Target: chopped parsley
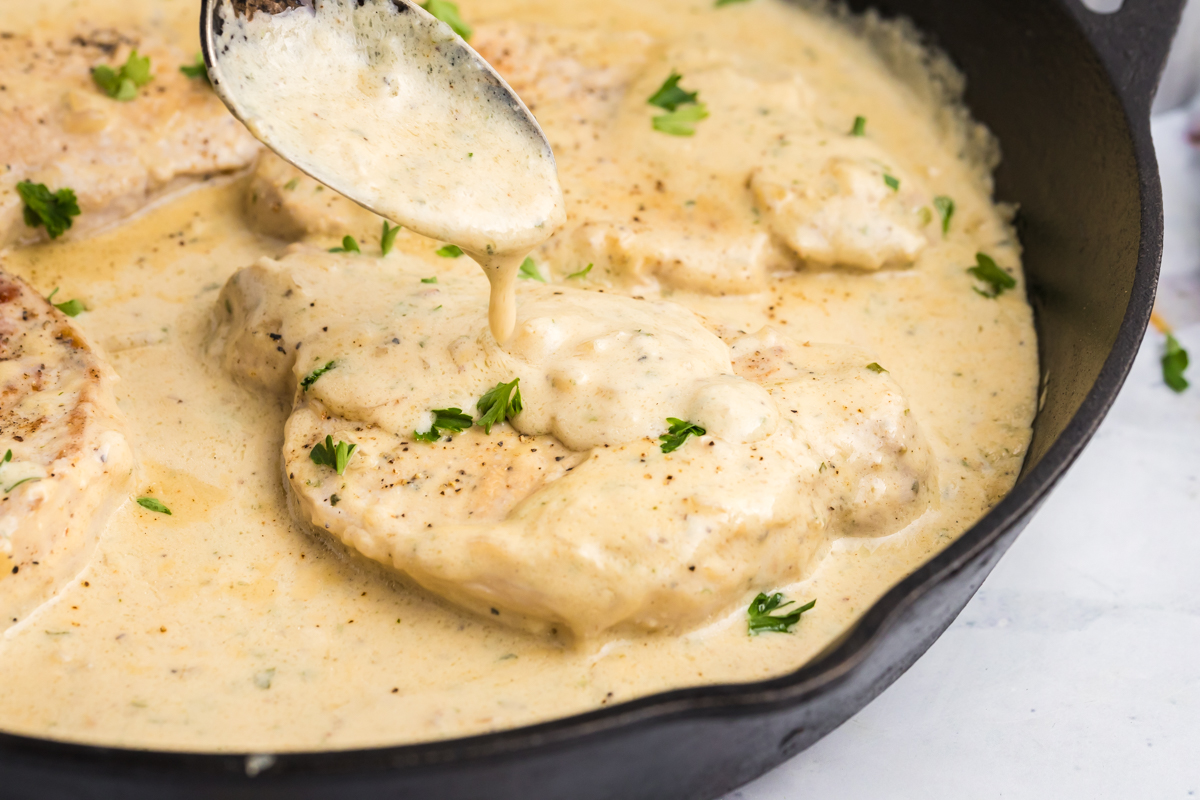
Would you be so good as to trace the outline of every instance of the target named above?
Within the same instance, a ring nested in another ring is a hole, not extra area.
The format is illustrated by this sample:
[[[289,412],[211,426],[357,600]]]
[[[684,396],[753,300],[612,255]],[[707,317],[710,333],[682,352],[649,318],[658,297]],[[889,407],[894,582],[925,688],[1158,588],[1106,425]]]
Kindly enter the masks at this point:
[[[485,429],[485,433],[489,434],[492,426],[510,419],[523,410],[523,403],[519,388],[519,377],[508,383],[500,383],[482,396],[477,404],[477,408],[483,415],[474,423]]]
[[[340,440],[335,446],[331,436],[327,436],[324,443],[319,443],[313,447],[309,457],[313,463],[319,466],[327,466],[335,470],[338,475],[343,475],[350,459],[357,448],[357,444],[350,444]]]
[[[284,189],[290,191],[294,191],[298,186],[299,182],[299,178],[293,178],[284,185]]]
[[[60,290],[56,287],[45,300],[50,303],[61,312],[70,317],[74,317],[87,310],[81,300],[74,299],[61,303],[52,303],[53,296]]]
[[[180,66],[179,71],[187,77],[193,79],[202,78],[207,85],[211,83],[205,63],[202,54],[197,53],[194,64]]]
[[[770,596],[760,592],[748,608],[748,628],[751,635],[768,632],[792,633],[791,628],[799,622],[803,614],[815,607],[816,599],[790,612],[783,614],[773,614],[794,604],[795,601],[784,601],[784,595],[778,592]]]
[[[343,239],[341,247],[333,248],[328,251],[331,253],[361,253],[361,250],[355,238],[347,234]]]
[[[519,277],[524,280],[533,279],[546,284],[546,279],[540,274],[532,257],[527,257],[520,266],[519,271]]]
[[[44,224],[51,239],[56,239],[73,225],[72,217],[80,215],[80,211],[74,191],[69,188],[63,188],[52,193],[45,184],[35,184],[27,180],[17,183],[17,191],[24,204],[24,220],[27,226],[36,228]]]
[[[673,71],[662,85],[646,102],[651,105],[669,112],[652,118],[652,126],[655,130],[675,136],[692,136],[695,132],[695,124],[709,116],[706,106],[698,101],[698,92],[687,92],[678,85],[683,76]]]
[[[429,0],[420,6],[436,18],[450,26],[453,31],[465,40],[469,40],[473,32],[471,27],[461,18],[457,4],[446,0]]]
[[[450,244],[442,247],[435,251],[438,256],[446,258],[457,258],[463,255],[463,250],[458,246]]]
[[[1166,337],[1165,353],[1162,358],[1162,370],[1164,380],[1169,387],[1177,393],[1185,391],[1191,385],[1183,375],[1189,364],[1189,357],[1187,352],[1180,344],[1173,334],[1168,333]]]
[[[572,273],[567,276],[567,279],[581,279],[587,276],[594,267],[594,263],[589,263],[585,268],[579,271]]]
[[[40,477],[28,477],[15,482],[4,489],[6,494],[23,484],[30,482],[36,482],[42,480]]]
[[[992,299],[997,297],[1007,290],[1015,288],[1017,284],[1014,278],[998,266],[990,256],[982,253],[977,253],[977,266],[967,269],[967,272],[980,281],[987,284],[989,288],[985,289],[973,287],[976,292],[982,296]]]
[[[92,68],[92,77],[97,86],[109,97],[121,101],[132,101],[137,95],[137,89],[149,83],[152,78],[149,57],[139,57],[136,49],[131,52],[124,65],[115,70],[105,64]]]
[[[11,462],[13,458],[13,453],[11,449],[8,449],[5,455],[1,461],[0,459],[0,464],[5,464]]]
[[[866,125],[867,119],[863,116],[856,116],[852,127],[851,134],[853,136],[860,137],[865,136]]]
[[[747,0],[716,0],[715,7],[722,7],[727,5],[731,5],[737,3],[741,3],[749,1]]]
[[[419,279],[422,284],[437,284],[439,279],[435,276],[432,277]]]
[[[384,256],[388,255],[393,248],[396,237],[402,226],[390,226],[388,221],[384,220],[382,227],[382,232],[380,242],[381,252]]]
[[[877,362],[873,362],[865,366],[867,369],[875,373],[880,374],[889,371],[884,368]]]
[[[473,425],[472,417],[456,407],[445,409],[433,409],[434,420],[429,431],[424,433],[414,431],[414,436],[417,440],[427,442],[436,442],[443,433],[459,433],[469,428]]]
[[[171,510],[162,502],[156,498],[148,497],[142,497],[137,500],[138,505],[148,510],[158,513],[168,515],[172,515]]]
[[[888,173],[884,173],[883,180],[886,185],[894,191],[898,191],[900,184],[899,179]]]
[[[953,215],[956,207],[953,199],[947,196],[936,196],[933,201],[933,205],[941,220],[943,235],[948,233]]]
[[[706,430],[693,423],[676,418],[667,418],[670,427],[667,433],[658,437],[662,441],[661,449],[664,454],[673,452],[683,445],[689,436],[701,436],[706,434]]]
[[[331,360],[323,366],[316,369],[307,375],[301,382],[301,386],[303,391],[307,392],[316,381],[324,375],[336,367],[336,361]]]
[[[340,496],[336,494],[332,494],[329,501],[331,506],[336,507],[341,500]]]

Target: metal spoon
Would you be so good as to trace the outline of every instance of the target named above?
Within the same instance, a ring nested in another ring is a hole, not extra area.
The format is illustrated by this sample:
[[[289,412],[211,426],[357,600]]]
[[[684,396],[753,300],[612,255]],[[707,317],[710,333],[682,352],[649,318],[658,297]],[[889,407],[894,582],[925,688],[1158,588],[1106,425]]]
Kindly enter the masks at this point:
[[[201,0],[201,43],[213,88],[229,108],[264,144],[306,173],[372,211],[430,237],[455,244],[486,261],[489,256],[527,252],[549,236],[564,220],[563,204],[552,151],[539,124],[518,96],[484,59],[446,25],[409,0]]]

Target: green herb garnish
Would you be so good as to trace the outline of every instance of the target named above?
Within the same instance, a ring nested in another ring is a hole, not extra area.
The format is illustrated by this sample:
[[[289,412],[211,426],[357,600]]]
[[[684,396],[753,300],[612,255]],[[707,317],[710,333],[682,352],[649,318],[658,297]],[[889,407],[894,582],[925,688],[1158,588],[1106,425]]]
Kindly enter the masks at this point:
[[[1162,360],[1162,370],[1164,380],[1169,387],[1176,392],[1184,392],[1190,385],[1183,374],[1189,365],[1189,357],[1187,352],[1180,344],[1173,334],[1168,333],[1166,339],[1166,348]]]
[[[115,70],[104,64],[92,69],[92,77],[97,86],[109,97],[121,101],[129,101],[136,97],[138,88],[148,83],[152,79],[149,57],[139,57],[136,50],[132,50],[124,65]]]
[[[197,53],[194,64],[188,65],[183,65],[179,68],[181,73],[192,79],[202,78],[206,84],[211,84],[207,69],[202,54]]]
[[[706,434],[706,430],[693,423],[676,418],[667,418],[670,427],[667,433],[658,438],[662,441],[661,449],[664,454],[673,452],[683,445],[689,436],[701,436]]]
[[[681,74],[673,71],[663,85],[646,101],[651,105],[661,108],[667,111],[676,111],[681,105],[696,104],[698,92],[687,92],[677,85],[682,78]]]
[[[933,199],[933,204],[941,220],[943,235],[947,234],[956,208],[954,200],[946,196],[938,196]]]
[[[477,404],[477,408],[483,415],[474,423],[485,429],[485,433],[489,434],[492,426],[511,419],[523,410],[523,403],[518,384],[520,379],[516,378],[508,383],[500,383],[482,396]]]
[[[460,433],[474,425],[470,415],[464,413],[460,408],[454,407],[446,409],[433,409],[434,420],[429,431],[424,433],[414,431],[414,436],[417,440],[427,442],[436,442],[442,434],[450,432],[455,433]]]
[[[167,515],[172,515],[171,511],[166,505],[156,498],[148,497],[142,497],[137,500],[138,505],[150,511]]]
[[[36,482],[43,479],[39,477],[28,477],[15,482],[4,489],[6,494],[23,484],[30,482]]]
[[[585,268],[579,271],[572,273],[567,276],[567,279],[581,279],[587,276],[593,268],[595,264],[589,263]]]
[[[990,256],[982,253],[977,253],[977,266],[967,269],[968,274],[989,285],[988,289],[973,287],[976,292],[982,296],[992,299],[997,297],[1007,290],[1013,289],[1017,284],[1014,278],[998,266]]]
[[[865,136],[865,130],[867,121],[864,116],[856,116],[852,127],[851,134],[853,136],[860,137]]]
[[[461,18],[457,4],[446,0],[429,0],[420,7],[436,18],[450,26],[453,31],[465,40],[469,40],[473,32],[471,27]]]
[[[313,463],[319,466],[327,466],[335,470],[338,475],[343,475],[350,459],[357,448],[357,444],[350,444],[340,440],[335,446],[331,436],[327,436],[324,443],[319,443],[313,447],[309,457]]]
[[[8,449],[5,455],[1,461],[0,459],[0,464],[5,464],[11,462],[13,458],[13,453],[11,449]]]
[[[884,368],[877,362],[873,362],[865,366],[867,369],[878,374],[880,374],[889,371]]]
[[[331,360],[323,366],[316,369],[307,375],[301,382],[302,391],[308,391],[315,382],[324,375],[336,367],[336,361]]]
[[[74,317],[87,310],[82,301],[75,299],[61,303],[53,303],[52,299],[59,290],[58,286],[45,298],[49,302],[56,308],[69,317]]]
[[[435,251],[438,256],[446,258],[457,258],[463,255],[463,251],[460,247],[450,244],[452,245],[446,245]]]
[[[347,235],[343,238],[341,247],[333,248],[328,251],[331,253],[361,253],[359,245],[354,237]]]
[[[538,270],[532,257],[527,257],[521,265],[519,269],[519,277],[524,280],[532,279],[543,283],[547,283],[545,279]]]
[[[680,88],[678,84],[682,77],[679,73],[673,71],[663,85],[647,100],[648,104],[663,109],[669,113],[652,117],[652,126],[655,130],[677,136],[692,136],[695,132],[695,124],[709,116],[706,106],[698,101],[698,92],[688,92]]]
[[[80,211],[75,194],[71,188],[63,188],[52,193],[45,184],[35,184],[27,180],[17,183],[17,191],[24,204],[24,220],[27,226],[36,228],[44,224],[51,239],[55,239],[72,226],[73,222],[72,217],[80,215]]]
[[[748,613],[749,617],[748,628],[751,635],[768,632],[792,633],[791,628],[797,624],[803,614],[815,607],[816,599],[784,615],[771,613],[793,605],[795,601],[785,601],[781,592],[769,596],[760,592],[749,606]]]
[[[435,276],[432,277],[419,279],[422,284],[437,284],[439,279]]]
[[[749,0],[716,0],[715,7],[720,7],[737,3],[747,2]]]
[[[884,172],[883,179],[885,184],[894,191],[898,191],[900,184],[899,179],[892,175]]]
[[[390,226],[388,221],[385,220],[382,225],[382,232],[380,242],[382,255],[387,256],[393,248],[396,237],[402,226]]]

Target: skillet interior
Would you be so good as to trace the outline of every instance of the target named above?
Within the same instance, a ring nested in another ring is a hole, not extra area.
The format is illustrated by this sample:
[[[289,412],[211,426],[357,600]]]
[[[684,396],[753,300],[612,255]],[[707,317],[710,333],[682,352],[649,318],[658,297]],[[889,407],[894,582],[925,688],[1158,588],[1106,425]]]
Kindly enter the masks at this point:
[[[1095,17],[1072,0],[885,0],[850,4],[910,18],[949,54],[968,79],[967,105],[999,137],[1005,158],[996,175],[998,199],[1019,203],[1018,226],[1038,329],[1045,398],[1021,479],[1010,495],[948,549],[882,598],[842,640],[819,660],[784,678],[752,685],[703,687],[662,694],[593,713],[514,731],[456,741],[365,751],[256,758],[123,751],[0,735],[0,784],[8,797],[328,797],[436,797],[709,798],[734,788],[813,743],[865,705],[913,663],[953,620],[1095,430],[1120,388],[1151,313],[1161,247],[1162,207],[1147,115],[1153,91],[1183,0],[1126,0],[1127,8],[1108,18]]]

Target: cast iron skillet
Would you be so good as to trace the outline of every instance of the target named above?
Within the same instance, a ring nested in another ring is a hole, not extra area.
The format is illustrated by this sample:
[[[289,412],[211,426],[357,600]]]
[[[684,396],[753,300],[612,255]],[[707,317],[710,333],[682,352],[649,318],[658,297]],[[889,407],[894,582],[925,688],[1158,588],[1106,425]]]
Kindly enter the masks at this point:
[[[1145,331],[1155,292],[1162,240],[1161,195],[1148,118],[1153,94],[1184,0],[1128,0],[1116,15],[1093,15],[1075,0],[851,0],[852,7],[909,17],[952,57],[968,78],[967,104],[1000,139],[1005,160],[996,175],[998,198],[1020,203],[1018,223],[1039,335],[1044,400],[1023,474],[1011,494],[949,548],[885,595],[839,643],[818,660],[783,678],[755,684],[702,687],[670,692],[547,724],[462,740],[373,750],[259,757],[157,753],[82,746],[0,734],[0,793],[9,798],[336,798],[634,799],[713,798],[760,775],[836,728],[904,673],[954,619],[1092,435],[1121,387]]]

